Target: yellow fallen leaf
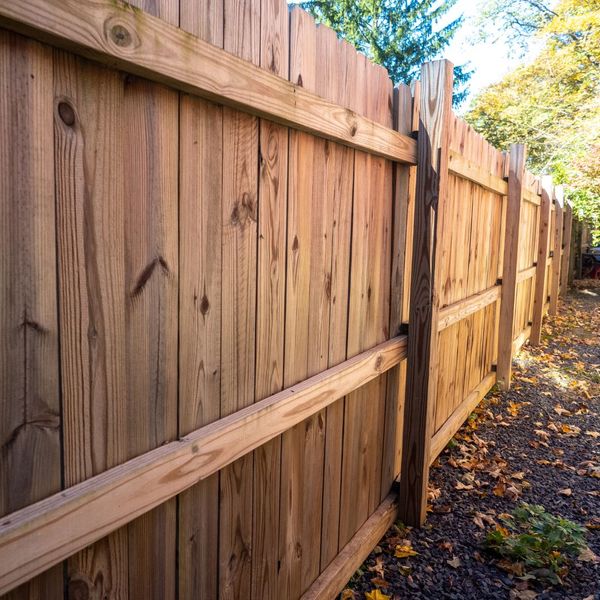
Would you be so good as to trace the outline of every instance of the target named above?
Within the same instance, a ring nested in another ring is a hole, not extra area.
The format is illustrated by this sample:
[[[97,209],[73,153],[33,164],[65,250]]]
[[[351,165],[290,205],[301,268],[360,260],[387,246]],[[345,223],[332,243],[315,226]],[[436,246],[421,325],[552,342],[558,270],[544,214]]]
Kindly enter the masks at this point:
[[[397,545],[395,549],[395,558],[404,558],[414,556],[418,554],[418,552],[414,551],[411,546],[405,545]]]
[[[367,600],[391,600],[390,596],[383,593],[378,589],[375,589],[370,592],[366,592],[365,596]]]
[[[585,435],[595,438],[596,438],[600,437],[600,433],[595,431],[585,431]]]

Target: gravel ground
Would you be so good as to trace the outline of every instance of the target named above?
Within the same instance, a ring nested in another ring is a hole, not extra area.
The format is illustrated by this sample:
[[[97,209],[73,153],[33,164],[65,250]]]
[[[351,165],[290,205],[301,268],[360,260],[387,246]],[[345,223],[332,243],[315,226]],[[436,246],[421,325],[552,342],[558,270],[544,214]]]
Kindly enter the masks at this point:
[[[509,393],[492,391],[442,454],[431,470],[428,520],[422,529],[407,529],[397,524],[390,529],[341,594],[342,599],[430,598],[461,599],[511,598],[523,600],[561,598],[584,600],[600,599],[600,565],[593,555],[572,562],[560,585],[549,586],[536,580],[524,580],[481,547],[486,533],[495,528],[500,514],[509,512],[524,502],[543,505],[547,511],[587,527],[587,544],[594,554],[600,554],[600,420],[600,282],[584,281],[561,304],[559,317],[547,319],[540,348],[524,348],[515,360],[513,386]],[[402,558],[395,557],[396,550],[405,548],[419,554]]]

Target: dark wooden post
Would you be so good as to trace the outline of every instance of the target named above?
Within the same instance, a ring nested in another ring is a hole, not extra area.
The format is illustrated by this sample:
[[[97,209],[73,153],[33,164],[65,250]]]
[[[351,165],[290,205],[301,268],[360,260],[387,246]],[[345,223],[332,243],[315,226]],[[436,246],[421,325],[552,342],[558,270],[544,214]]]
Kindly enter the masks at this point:
[[[557,314],[558,300],[560,281],[562,238],[563,214],[563,189],[562,184],[554,187],[555,209],[555,219],[554,236],[550,296],[549,315],[553,316]]]
[[[523,181],[525,168],[526,148],[523,144],[513,144],[510,149],[509,159],[508,191],[506,216],[502,283],[498,341],[498,351],[497,380],[502,389],[510,389],[511,376],[514,316],[516,293],[519,243],[519,229],[521,213]]]
[[[425,520],[430,451],[437,383],[438,319],[438,283],[436,274],[438,211],[446,199],[448,175],[449,131],[453,82],[453,65],[448,60],[428,62],[421,67],[420,114],[418,138],[418,161],[415,204],[409,323],[406,396],[399,503],[400,518],[408,525],[420,525]]]
[[[530,338],[530,344],[534,346],[539,345],[541,337],[541,329],[546,298],[545,288],[550,237],[550,221],[552,198],[552,180],[550,176],[544,176],[541,181],[542,193],[541,198],[539,235],[535,285],[533,314]]]
[[[571,237],[572,233],[572,210],[571,205],[565,202],[564,213],[563,244],[562,242],[563,252],[561,263],[561,274],[560,293],[562,296],[566,295],[568,284],[570,265]]]

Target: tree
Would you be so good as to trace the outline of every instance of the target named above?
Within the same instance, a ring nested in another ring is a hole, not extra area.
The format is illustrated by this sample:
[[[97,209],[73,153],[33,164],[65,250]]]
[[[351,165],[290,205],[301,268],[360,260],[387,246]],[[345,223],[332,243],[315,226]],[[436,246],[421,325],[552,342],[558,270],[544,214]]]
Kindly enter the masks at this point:
[[[477,23],[481,40],[493,43],[502,38],[514,52],[521,55],[526,52],[534,36],[557,14],[553,9],[554,1],[532,0],[484,0],[480,2]]]
[[[313,15],[318,22],[327,25],[375,62],[385,67],[394,83],[409,83],[419,76],[421,63],[441,56],[463,21],[461,16],[444,25],[436,27],[458,0],[306,0],[300,5]],[[455,104],[462,102],[467,94],[465,87],[472,73],[463,65],[455,67]]]
[[[539,53],[532,61],[518,68],[499,82],[486,89],[474,100],[466,118],[477,130],[498,147],[506,149],[511,142],[526,142],[529,149],[528,165],[534,173],[551,173],[557,181],[566,184],[567,197],[580,217],[591,222],[597,239],[600,238],[600,168],[597,163],[600,152],[600,0],[561,0],[551,8],[554,16],[544,21],[536,34],[543,45]]]

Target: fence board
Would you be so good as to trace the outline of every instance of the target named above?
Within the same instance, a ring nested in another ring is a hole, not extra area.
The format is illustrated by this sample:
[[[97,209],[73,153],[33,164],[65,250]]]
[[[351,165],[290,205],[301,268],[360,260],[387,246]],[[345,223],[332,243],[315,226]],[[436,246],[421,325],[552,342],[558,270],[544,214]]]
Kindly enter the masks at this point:
[[[223,108],[190,95],[180,94],[180,138],[179,161],[180,198],[179,245],[180,254],[179,319],[179,435],[185,435],[220,418],[221,372],[220,358],[221,354],[222,219],[223,169]],[[182,598],[212,599],[218,596],[218,556],[219,474],[213,474],[179,495],[178,588]],[[182,28],[219,47],[223,46],[223,0],[214,0],[209,3],[181,2],[180,24]]]
[[[62,102],[55,130],[58,223],[60,232],[58,240],[61,354],[64,431],[64,480],[66,486],[72,486],[126,460],[128,448],[127,423],[126,311],[124,303],[113,300],[129,296],[125,284],[125,246],[124,233],[122,112],[123,87],[120,75],[61,52],[55,54],[55,95]],[[128,550],[127,529],[121,529],[70,559],[68,569],[69,594],[110,595],[128,598]]]
[[[262,119],[259,124],[258,239],[256,372],[255,391],[258,400],[283,389],[284,362],[286,253],[288,160],[288,129]],[[252,542],[252,598],[258,600],[277,597],[280,492],[281,436],[256,449],[254,456],[254,483]],[[274,74],[287,78],[289,69],[289,23],[287,6],[280,0],[261,0],[261,42],[260,65]]]
[[[0,38],[0,243],[0,406],[0,517],[58,491],[61,487],[60,401],[58,375],[58,311],[56,293],[55,215],[53,173],[53,81],[52,50],[10,32],[0,31]],[[52,600],[63,597],[63,570],[58,566],[25,584],[8,596],[11,600],[46,597]]]

